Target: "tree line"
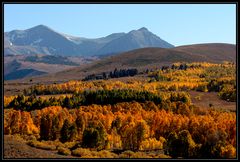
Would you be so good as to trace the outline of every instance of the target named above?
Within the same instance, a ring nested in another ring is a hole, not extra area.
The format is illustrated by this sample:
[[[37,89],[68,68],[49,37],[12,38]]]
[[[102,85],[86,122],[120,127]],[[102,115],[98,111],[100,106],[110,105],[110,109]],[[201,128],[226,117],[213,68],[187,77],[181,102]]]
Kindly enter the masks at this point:
[[[105,79],[116,78],[123,77],[134,76],[138,74],[138,70],[136,68],[132,69],[122,69],[118,70],[116,67],[114,71],[106,72],[104,72],[100,74],[93,74],[86,76],[83,80],[83,81],[94,80]]]
[[[85,91],[81,93],[74,93],[73,95],[64,97],[62,96],[58,98],[54,97],[47,98],[43,99],[42,97],[38,97],[35,95],[28,96],[20,95],[17,96],[10,101],[8,101],[8,104],[5,104],[5,108],[13,108],[18,110],[27,111],[31,111],[37,109],[41,109],[45,107],[54,106],[60,106],[65,107],[70,109],[74,108],[78,108],[79,106],[86,105],[97,104],[102,105],[111,104],[111,105],[122,102],[129,102],[133,101],[142,102],[151,101],[157,105],[162,104],[160,105],[165,105],[172,102],[181,102],[190,105],[191,101],[190,97],[187,93],[181,92],[173,92],[169,94],[165,94],[163,93],[159,94],[155,94],[147,91],[140,91],[128,89],[120,89],[116,90],[105,90],[89,91]]]

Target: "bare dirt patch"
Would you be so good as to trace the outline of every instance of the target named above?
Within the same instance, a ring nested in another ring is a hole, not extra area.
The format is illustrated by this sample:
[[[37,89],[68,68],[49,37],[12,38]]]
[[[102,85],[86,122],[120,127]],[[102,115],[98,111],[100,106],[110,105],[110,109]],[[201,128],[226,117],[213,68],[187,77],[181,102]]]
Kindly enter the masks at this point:
[[[191,96],[192,103],[197,106],[204,108],[209,108],[211,105],[214,108],[218,108],[232,111],[236,111],[236,102],[228,102],[224,100],[220,99],[217,92],[202,92],[190,91],[189,93]]]

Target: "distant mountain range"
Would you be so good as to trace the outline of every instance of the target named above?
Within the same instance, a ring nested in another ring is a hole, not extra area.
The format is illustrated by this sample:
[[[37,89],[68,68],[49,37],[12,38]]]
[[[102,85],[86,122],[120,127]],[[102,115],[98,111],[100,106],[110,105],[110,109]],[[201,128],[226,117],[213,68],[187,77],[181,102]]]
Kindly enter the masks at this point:
[[[91,39],[73,36],[71,36],[57,32],[50,28],[44,25],[39,25],[32,28],[25,30],[15,30],[8,32],[4,32],[4,55],[21,55],[44,54],[51,55],[74,56],[95,56],[108,55],[115,54],[132,50],[141,48],[152,47],[169,48],[173,48],[173,45],[163,40],[159,37],[151,32],[146,28],[144,27],[137,30],[133,30],[127,33],[114,33],[102,38]]]

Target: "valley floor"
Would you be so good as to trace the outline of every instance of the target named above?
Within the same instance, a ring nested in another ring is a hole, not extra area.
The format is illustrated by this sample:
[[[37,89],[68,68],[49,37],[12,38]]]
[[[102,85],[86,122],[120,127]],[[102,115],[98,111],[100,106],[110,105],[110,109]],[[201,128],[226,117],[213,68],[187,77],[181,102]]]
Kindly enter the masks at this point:
[[[19,139],[15,136],[9,135],[4,135],[4,154],[3,158],[9,159],[13,159],[30,158],[73,158],[73,156],[66,156],[57,154],[57,151],[44,150],[35,148],[27,145],[25,142],[25,141]]]
[[[25,140],[21,138],[20,139],[18,135],[4,135],[4,154],[3,158],[6,159],[58,159],[71,158],[78,159],[81,157],[69,155],[62,155],[58,154],[58,151],[54,150],[46,150],[40,149],[33,147],[29,146]],[[161,155],[163,156],[159,158],[171,158],[163,154],[163,150],[153,150],[151,151],[144,151],[145,155],[150,155],[148,156],[155,155]],[[139,152],[141,156],[141,153],[142,151]],[[125,159],[127,158],[129,157],[125,157]]]

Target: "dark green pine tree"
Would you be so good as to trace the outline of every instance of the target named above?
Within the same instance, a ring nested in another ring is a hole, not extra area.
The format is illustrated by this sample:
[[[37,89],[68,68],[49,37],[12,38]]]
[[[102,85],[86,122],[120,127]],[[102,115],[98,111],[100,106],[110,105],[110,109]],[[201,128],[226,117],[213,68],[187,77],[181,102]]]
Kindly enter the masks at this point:
[[[60,131],[59,120],[58,116],[54,116],[52,122],[52,134],[51,132],[52,136],[52,140],[55,140],[60,138]]]
[[[60,132],[61,137],[60,140],[60,141],[64,143],[68,141],[70,138],[70,134],[69,129],[71,125],[70,124],[69,120],[67,118],[64,122],[64,123]]]
[[[42,116],[40,126],[40,138],[43,140],[48,140],[52,139],[52,130],[51,132],[52,126],[52,121],[49,114],[48,115]]]

